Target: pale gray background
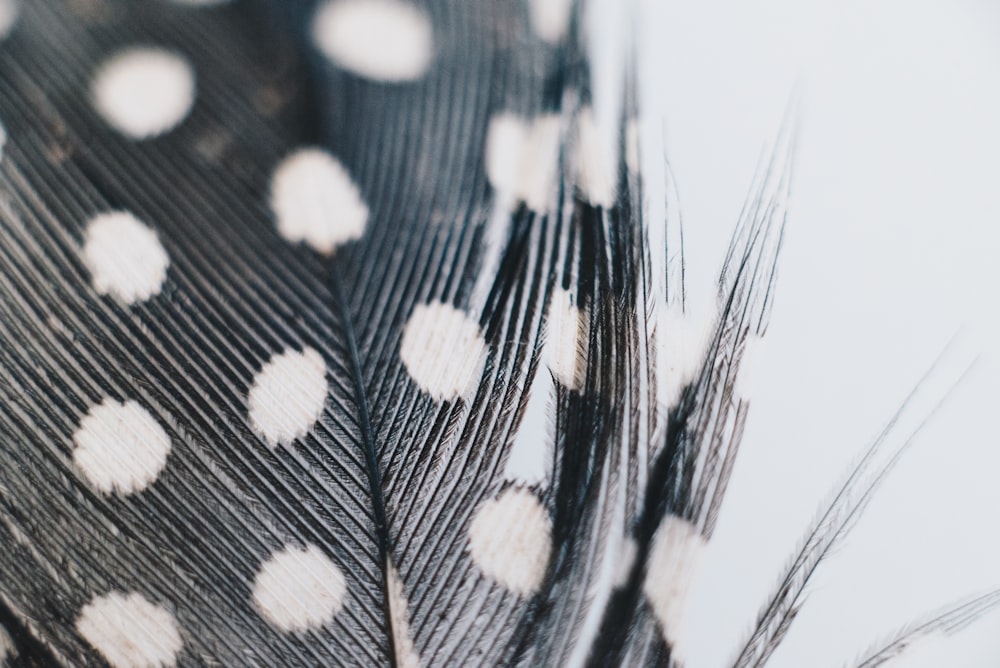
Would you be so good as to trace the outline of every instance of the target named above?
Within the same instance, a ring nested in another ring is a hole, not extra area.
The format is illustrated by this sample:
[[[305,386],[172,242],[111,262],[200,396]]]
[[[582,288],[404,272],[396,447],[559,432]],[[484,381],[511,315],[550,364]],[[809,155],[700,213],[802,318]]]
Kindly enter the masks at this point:
[[[708,560],[691,596],[690,668],[723,666],[829,487],[955,332],[962,328],[957,365],[979,350],[984,356],[952,402],[937,416],[879,496],[847,544],[826,564],[791,636],[770,665],[779,668],[842,665],[871,642],[922,612],[958,597],[1000,585],[1000,440],[995,422],[1000,413],[1000,76],[1000,4],[983,0],[703,0],[661,3],[662,75],[666,99],[668,148],[686,217],[689,267],[695,296],[706,297],[764,144],[774,137],[792,90],[799,81],[805,103],[790,229],[783,257],[778,298],[742,452]],[[994,614],[960,636],[928,644],[898,666],[988,667],[1000,665],[1000,614]]]

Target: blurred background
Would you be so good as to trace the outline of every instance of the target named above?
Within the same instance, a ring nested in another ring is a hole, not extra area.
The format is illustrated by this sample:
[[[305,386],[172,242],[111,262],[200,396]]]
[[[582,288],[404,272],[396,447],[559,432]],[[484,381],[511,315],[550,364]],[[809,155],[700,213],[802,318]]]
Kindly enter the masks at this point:
[[[658,20],[647,23],[661,56],[668,148],[684,212],[689,279],[694,302],[711,299],[717,270],[763,148],[774,138],[796,85],[802,96],[801,130],[787,241],[781,265],[778,296],[743,447],[707,562],[692,592],[689,668],[722,666],[732,653],[829,490],[955,333],[959,332],[955,368],[983,353],[957,393],[924,430],[844,546],[823,566],[791,635],[769,665],[779,668],[843,665],[900,626],[950,601],[1000,585],[1000,318],[1000,4],[986,0],[706,0],[649,3]],[[921,644],[895,666],[1000,667],[999,611],[955,637]]]

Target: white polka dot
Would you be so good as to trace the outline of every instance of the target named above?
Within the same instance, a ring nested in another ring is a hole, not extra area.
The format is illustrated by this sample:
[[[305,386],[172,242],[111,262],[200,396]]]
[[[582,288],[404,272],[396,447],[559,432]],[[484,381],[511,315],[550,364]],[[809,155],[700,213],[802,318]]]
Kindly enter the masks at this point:
[[[643,590],[657,620],[664,638],[679,658],[683,658],[684,625],[688,590],[703,558],[707,543],[695,526],[689,522],[673,515],[668,515],[662,521],[655,534],[648,558]]]
[[[469,549],[474,563],[486,575],[517,594],[530,594],[537,590],[543,581],[551,550],[551,521],[545,509],[533,494],[523,489],[508,488],[495,500],[487,501],[477,512],[469,528]]]
[[[396,568],[390,561],[387,565],[388,598],[396,658],[395,665],[399,668],[420,668],[420,658],[416,651],[410,627],[408,605],[402,581]]]
[[[560,42],[565,36],[568,30],[573,0],[529,0],[531,26],[536,35],[545,42],[552,43]]]
[[[255,579],[253,590],[253,601],[259,611],[266,619],[283,632],[300,632],[318,628],[330,622],[337,613],[343,608],[347,587],[343,572],[316,546],[310,545],[304,548],[290,546],[274,554],[263,564]]]
[[[531,123],[527,136],[525,149],[522,154],[521,169],[518,190],[520,196],[529,208],[541,212],[549,211],[556,197],[563,123],[561,117],[556,114],[546,114],[536,117]]]
[[[307,347],[303,352],[290,351],[273,356],[255,376],[248,395],[249,417],[253,429],[266,440],[271,447],[289,444],[296,439],[305,436],[322,413],[328,391],[327,370],[321,354]]]
[[[366,227],[369,211],[358,190],[344,166],[327,152],[317,149],[303,149],[292,154],[280,163],[273,176],[271,184],[271,204],[276,217],[279,233],[287,240],[293,243],[304,241],[321,253],[329,254],[342,244],[360,238]]]
[[[110,294],[129,304],[146,300],[160,293],[170,262],[169,257],[159,241],[157,234],[128,212],[111,212],[101,214],[92,219],[86,228],[83,252],[84,262],[92,274],[94,288],[100,294]]]
[[[424,391],[436,400],[450,400],[467,396],[474,391],[477,382],[481,376],[486,356],[486,347],[478,325],[463,312],[441,302],[435,302],[416,306],[404,328],[400,349],[400,356],[411,378]]]
[[[21,7],[20,0],[0,0],[0,41],[9,36],[18,22]]]
[[[619,562],[615,572],[614,584],[617,589],[623,587],[628,583],[635,561],[638,551],[638,547],[636,541],[630,537],[626,537],[623,541],[620,550]]]
[[[433,39],[431,22],[426,13],[408,2],[400,0],[327,0],[320,5],[313,20],[313,40],[322,53],[335,64],[362,77],[385,82],[399,82],[416,80],[424,75],[433,57]]]
[[[586,106],[581,112],[578,118],[578,183],[583,194],[592,205],[607,208],[612,207],[616,200],[617,181],[618,173],[615,158],[614,142],[601,132],[591,108]]]
[[[559,382],[569,389],[578,390],[582,388],[586,379],[589,338],[586,313],[582,313],[572,302],[572,297],[567,290],[556,288],[552,295],[548,312],[547,335],[545,350],[547,366]]]
[[[195,97],[195,76],[189,62],[177,54],[158,48],[137,47],[119,52],[98,69],[92,85],[92,95],[95,108],[108,124],[126,136],[138,140],[155,137],[171,130],[184,120],[193,106]]]
[[[506,194],[516,194],[520,175],[521,155],[525,147],[528,131],[528,124],[526,120],[512,113],[504,112],[493,116],[488,125],[486,145],[486,157],[487,175],[493,188]]]
[[[107,595],[96,598],[82,609],[76,623],[77,632],[91,645],[115,668],[155,668],[175,665],[183,643],[174,617],[165,609],[150,602],[138,593],[127,594],[118,592],[113,592]]]
[[[524,202],[530,209],[540,212],[548,211],[554,201],[559,164],[562,128],[562,120],[557,114],[545,114],[529,120],[504,111],[490,119],[486,141],[486,157],[487,175],[494,189],[503,196]]]
[[[128,494],[140,491],[153,482],[165,466],[171,445],[168,435],[147,410],[134,401],[121,403],[109,398],[89,410],[73,436],[74,445],[73,458],[75,464],[88,480],[104,493],[118,492]]]

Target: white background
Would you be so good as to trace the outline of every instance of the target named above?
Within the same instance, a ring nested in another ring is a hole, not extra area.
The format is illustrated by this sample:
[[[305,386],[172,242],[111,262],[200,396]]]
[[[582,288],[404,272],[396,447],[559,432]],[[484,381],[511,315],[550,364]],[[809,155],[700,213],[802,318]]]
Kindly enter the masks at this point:
[[[775,668],[843,665],[869,645],[908,621],[954,599],[1000,585],[1000,332],[1000,3],[969,0],[701,0],[662,2],[654,33],[661,41],[668,147],[685,215],[689,275],[695,295],[707,296],[762,149],[775,136],[796,82],[802,87],[802,124],[789,229],[769,341],[756,386],[745,441],[710,554],[691,595],[689,668],[724,666],[828,490],[956,331],[962,330],[959,349],[984,353],[972,374],[927,428],[843,547],[825,565],[789,638],[769,665]],[[924,645],[899,666],[1000,667],[999,612],[952,638]]]

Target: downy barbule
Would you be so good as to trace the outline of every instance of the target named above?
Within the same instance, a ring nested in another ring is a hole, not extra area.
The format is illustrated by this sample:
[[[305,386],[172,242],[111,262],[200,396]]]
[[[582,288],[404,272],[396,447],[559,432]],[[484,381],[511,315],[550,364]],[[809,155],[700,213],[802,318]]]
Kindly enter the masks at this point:
[[[596,666],[685,665],[685,595],[712,536],[748,415],[747,365],[767,333],[790,192],[796,118],[794,103],[758,172],[725,257],[712,319],[694,319],[686,299],[682,226],[655,103],[656,65],[639,57],[637,2],[554,0],[236,0],[1,0],[0,119],[5,131],[0,184],[0,658],[15,666]],[[892,420],[821,510],[745,638],[731,638],[733,667],[764,666],[795,620],[814,570],[846,534],[911,439]],[[857,666],[878,666],[924,635],[954,631],[998,603],[991,592],[922,618],[859,658]]]

